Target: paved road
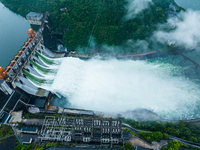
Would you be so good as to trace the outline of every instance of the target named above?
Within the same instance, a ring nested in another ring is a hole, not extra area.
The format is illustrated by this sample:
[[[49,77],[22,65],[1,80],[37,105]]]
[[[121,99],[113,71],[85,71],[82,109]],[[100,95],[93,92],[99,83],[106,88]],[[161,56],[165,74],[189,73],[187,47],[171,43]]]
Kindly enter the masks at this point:
[[[169,139],[174,140],[180,141],[182,143],[186,145],[191,145],[191,146],[200,148],[200,143],[197,143],[185,140],[175,137],[171,136],[169,136]],[[139,134],[137,133],[141,130],[138,130],[134,128],[133,128],[127,124],[122,123],[122,127],[125,128],[127,128],[131,130],[137,134]]]
[[[15,129],[15,126],[14,128],[11,124],[7,124],[10,125],[12,129],[14,132],[14,134],[18,140],[20,144],[22,144],[21,141],[20,141]]]
[[[173,140],[177,140],[186,145],[191,145],[191,146],[200,148],[200,143],[191,142],[189,141],[178,138],[177,137],[169,136],[169,139]]]
[[[185,120],[181,120],[185,122],[189,122],[200,123],[200,118],[196,118],[198,119]]]
[[[119,56],[114,57],[118,59],[127,58],[131,58],[142,57],[150,54],[154,54],[158,52],[156,51],[149,51],[151,52],[137,54],[133,54],[120,56]],[[69,56],[81,58],[88,59],[92,58],[94,56],[89,56],[81,55],[74,53],[69,53],[69,55],[67,56],[71,57]],[[109,59],[106,57],[102,57],[102,59]]]
[[[123,123],[122,122],[122,127],[125,128],[127,128],[135,132],[136,132],[137,135],[138,133],[139,132],[142,130],[138,130],[134,128],[127,124]]]

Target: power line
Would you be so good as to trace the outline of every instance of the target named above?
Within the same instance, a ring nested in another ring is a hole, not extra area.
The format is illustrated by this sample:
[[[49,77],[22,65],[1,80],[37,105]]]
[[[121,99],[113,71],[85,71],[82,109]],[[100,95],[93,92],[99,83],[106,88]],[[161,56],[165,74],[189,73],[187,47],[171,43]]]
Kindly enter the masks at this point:
[[[100,10],[100,6],[99,4],[98,10],[95,21],[93,26],[92,31],[90,35],[90,36],[87,47],[89,47],[90,42],[92,37],[93,32],[95,28],[96,23],[99,15],[101,13]],[[102,5],[103,7],[103,4]]]

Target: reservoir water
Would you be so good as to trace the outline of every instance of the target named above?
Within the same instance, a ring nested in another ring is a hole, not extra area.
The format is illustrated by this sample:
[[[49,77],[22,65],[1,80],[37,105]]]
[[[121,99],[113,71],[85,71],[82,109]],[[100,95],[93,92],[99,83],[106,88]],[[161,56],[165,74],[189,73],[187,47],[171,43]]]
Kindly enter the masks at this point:
[[[1,3],[0,4],[0,66],[2,66],[4,68],[8,65],[10,61],[15,55],[23,45],[26,41],[28,37],[26,33],[30,27],[30,25],[28,21],[23,17],[11,11],[7,8]]]
[[[199,118],[200,116],[200,68],[196,68],[190,61],[186,60],[180,55],[161,58],[156,58],[149,60],[138,61],[109,59],[110,60],[93,59],[86,61],[81,60],[77,58],[62,58],[57,65],[52,68],[57,68],[57,72],[51,72],[50,74],[44,75],[46,79],[50,78],[53,82],[48,82],[38,85],[55,93],[58,97],[54,99],[53,104],[57,106],[88,109],[96,111],[111,113],[122,113],[130,110],[134,110],[140,108],[149,110],[164,118],[171,119],[186,119]],[[24,18],[12,12],[0,3],[0,44],[1,46],[0,65],[4,67],[6,66],[27,39],[26,31],[30,28],[28,21]],[[197,48],[194,52],[185,54],[190,58],[196,60],[199,64],[200,50]]]

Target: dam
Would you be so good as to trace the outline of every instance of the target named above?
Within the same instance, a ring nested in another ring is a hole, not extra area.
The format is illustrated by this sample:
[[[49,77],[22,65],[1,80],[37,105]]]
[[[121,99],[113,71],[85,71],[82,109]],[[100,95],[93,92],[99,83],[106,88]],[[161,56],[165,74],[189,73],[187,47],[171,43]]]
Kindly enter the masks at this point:
[[[44,27],[46,31],[47,30],[48,30],[46,26],[45,26],[43,21],[43,23],[37,33],[31,29],[30,28],[27,32],[29,38],[10,62],[10,63],[4,70],[1,66],[0,69],[0,80],[4,80],[10,84],[14,89],[19,88],[23,90],[29,94],[40,97],[48,97],[49,93],[49,92],[36,86],[31,82],[27,79],[27,76],[38,76],[42,78],[43,76],[39,74],[36,68],[44,68],[48,71],[48,67],[47,64],[52,64],[54,60],[50,60],[45,57],[54,58],[59,58],[64,57],[66,50],[62,53],[56,53],[51,51],[46,47],[44,45],[43,33]]]
[[[157,51],[148,52],[141,54],[126,55],[108,59],[104,58],[94,59],[90,56],[84,56],[67,52],[67,49],[57,43],[48,28],[48,14],[39,15],[35,14],[42,19],[40,28],[37,33],[31,29],[27,32],[29,37],[4,70],[1,66],[1,89],[5,94],[5,101],[2,101],[2,117],[4,112],[13,111],[15,107],[19,109],[17,104],[21,104],[26,103],[27,107],[34,106],[45,109],[51,108],[50,103],[55,106],[59,107],[90,109],[101,112],[116,113],[122,113],[128,110],[134,110],[138,108],[143,108],[154,112],[164,118],[175,119],[190,119],[199,118],[199,113],[195,113],[199,104],[197,95],[199,94],[197,85],[192,83],[192,78],[199,81],[191,75],[193,71],[199,69],[199,65],[196,63],[191,64],[189,57],[183,57],[176,53],[173,57],[156,58]],[[180,63],[184,62],[186,67],[190,66],[194,70],[187,73],[183,67],[176,68],[173,63],[177,56],[181,61]],[[188,80],[181,76],[179,72],[184,72],[187,76]],[[152,57],[156,59],[145,60]],[[56,100],[51,103],[52,98]],[[127,113],[123,116],[129,117]],[[32,21],[38,23],[36,19]],[[15,101],[12,97],[16,97]],[[172,63],[169,65],[170,60]]]
[[[48,27],[48,13],[41,14],[40,16],[35,15],[32,11],[29,15],[33,15],[32,19],[27,17],[27,19],[31,19],[32,23],[38,25],[38,20],[41,24],[39,29],[36,33],[31,27],[27,32],[28,38],[26,42],[24,43],[5,68],[0,67],[0,95],[1,99],[0,104],[0,121],[5,123],[11,121],[12,117],[11,113],[14,111],[26,109],[27,111],[30,106],[33,109],[29,112],[36,112],[40,109],[37,108],[47,109],[47,105],[50,105],[49,101],[51,100],[54,94],[47,90],[40,87],[34,83],[32,79],[37,78],[39,83],[45,82],[44,75],[52,70],[50,65],[56,64],[56,60],[54,63],[54,60],[64,57],[67,53],[67,49],[60,44],[58,44],[55,38],[51,36],[51,33]],[[39,20],[36,19],[39,17]],[[41,70],[42,72],[38,71]]]

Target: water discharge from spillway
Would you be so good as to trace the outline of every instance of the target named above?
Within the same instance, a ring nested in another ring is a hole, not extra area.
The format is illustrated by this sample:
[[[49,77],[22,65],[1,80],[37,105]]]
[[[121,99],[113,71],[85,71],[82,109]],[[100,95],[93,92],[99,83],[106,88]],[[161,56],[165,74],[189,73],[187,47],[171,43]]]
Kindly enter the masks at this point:
[[[173,65],[174,60],[182,65],[180,56],[174,56],[172,57],[155,59],[147,61],[118,60],[114,59],[106,60],[93,59],[86,61],[81,60],[77,58],[63,58],[62,62],[56,75],[53,83],[51,86],[43,84],[42,87],[56,93],[61,94],[64,98],[59,99],[55,104],[59,105],[60,102],[68,101],[72,107],[111,113],[119,113],[140,108],[151,110],[163,118],[172,119],[187,119],[196,118],[200,116],[198,109],[200,105],[200,99],[199,97],[200,93],[198,83],[199,79],[191,76],[187,76],[187,70],[193,71],[188,64],[182,66],[178,65]],[[165,63],[170,62],[172,63]]]
[[[32,59],[29,60],[31,66],[27,65],[26,67],[27,67],[26,71],[24,68],[22,71],[23,73],[33,85],[37,87],[41,87],[42,84],[48,85],[48,86],[52,85],[54,79],[58,69],[61,62],[61,59],[53,59],[45,56],[36,51],[36,53],[40,56],[38,57],[34,56],[32,61]],[[43,64],[38,64],[41,63]]]

